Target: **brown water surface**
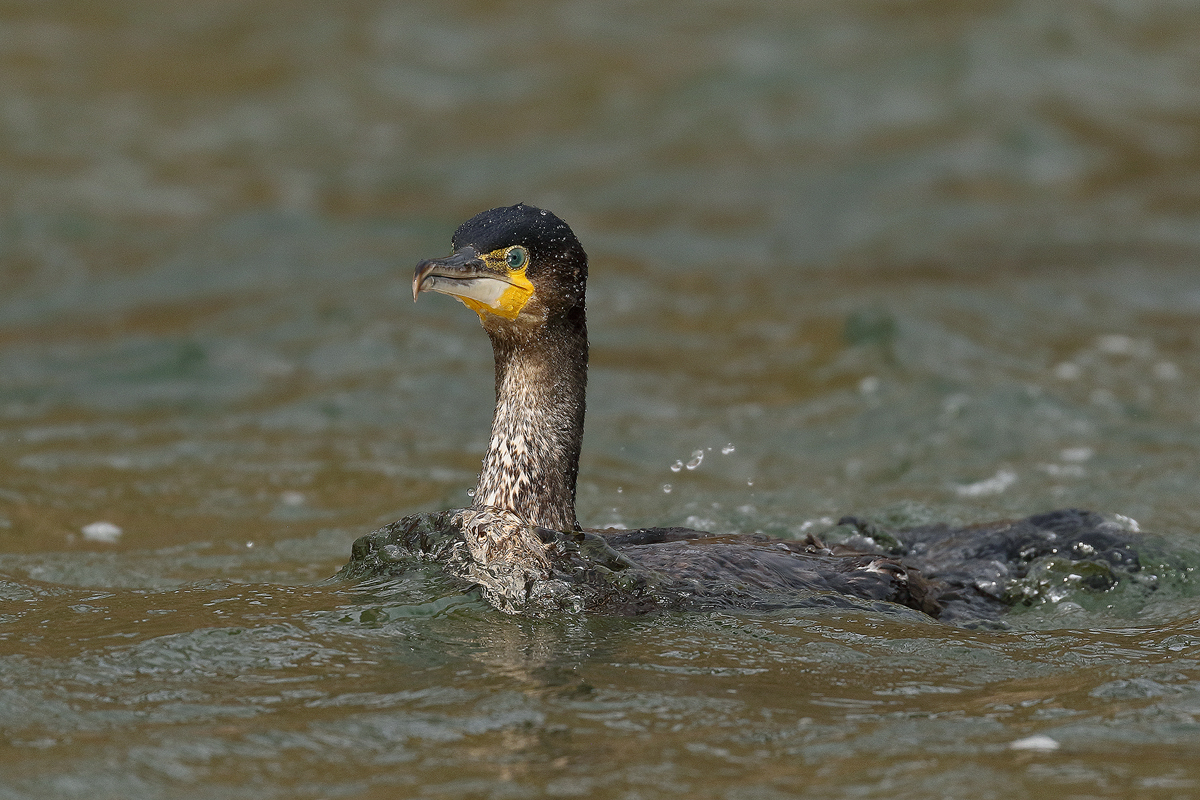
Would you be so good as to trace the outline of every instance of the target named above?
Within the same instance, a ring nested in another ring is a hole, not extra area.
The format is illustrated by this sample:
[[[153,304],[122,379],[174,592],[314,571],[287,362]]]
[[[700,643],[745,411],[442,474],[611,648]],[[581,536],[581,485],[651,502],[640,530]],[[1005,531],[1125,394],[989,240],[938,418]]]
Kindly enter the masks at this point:
[[[58,2],[0,7],[0,798],[265,797],[897,797],[1194,796],[1200,789],[1200,539],[1200,10],[1170,2],[560,2]],[[1144,532],[1144,582],[1102,595],[1062,586],[1056,601],[1020,610],[1007,630],[971,631],[848,612],[526,620],[504,617],[431,574],[360,586],[328,584],[356,537],[403,514],[466,504],[491,414],[491,353],[473,315],[443,297],[411,304],[409,278],[417,260],[447,252],[452,228],[479,209],[520,201],[548,206],[570,222],[590,252],[591,395],[578,501],[585,525],[673,524],[800,537],[849,512],[891,524],[992,519],[1075,505],[1131,518]]]

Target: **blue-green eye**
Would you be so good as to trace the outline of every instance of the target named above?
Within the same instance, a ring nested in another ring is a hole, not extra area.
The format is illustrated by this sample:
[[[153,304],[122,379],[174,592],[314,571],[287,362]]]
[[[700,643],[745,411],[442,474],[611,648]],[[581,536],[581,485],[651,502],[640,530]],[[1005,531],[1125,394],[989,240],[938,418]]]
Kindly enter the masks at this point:
[[[514,270],[518,270],[524,267],[527,263],[528,257],[527,251],[522,246],[514,246],[508,250],[505,256],[506,262],[510,269]]]

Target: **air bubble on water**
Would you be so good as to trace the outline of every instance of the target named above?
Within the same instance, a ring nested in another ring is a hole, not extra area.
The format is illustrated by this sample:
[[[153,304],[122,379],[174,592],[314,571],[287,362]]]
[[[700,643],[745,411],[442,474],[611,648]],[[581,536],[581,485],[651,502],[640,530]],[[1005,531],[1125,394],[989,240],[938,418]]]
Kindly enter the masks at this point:
[[[731,443],[729,443],[722,447],[720,452],[724,455],[728,455],[735,452],[735,446]]]
[[[681,471],[684,466],[682,460],[677,460],[670,468],[672,472],[677,472]]]
[[[688,470],[694,470],[702,463],[704,456],[704,450],[695,450],[692,455],[692,457],[686,465]]]
[[[619,494],[623,493],[623,487],[618,486],[616,491]]]
[[[747,486],[752,487],[754,484],[753,480],[748,480],[747,482]]]
[[[663,492],[667,494],[671,493],[672,489],[671,484],[667,483],[668,484],[663,484],[662,488]]]

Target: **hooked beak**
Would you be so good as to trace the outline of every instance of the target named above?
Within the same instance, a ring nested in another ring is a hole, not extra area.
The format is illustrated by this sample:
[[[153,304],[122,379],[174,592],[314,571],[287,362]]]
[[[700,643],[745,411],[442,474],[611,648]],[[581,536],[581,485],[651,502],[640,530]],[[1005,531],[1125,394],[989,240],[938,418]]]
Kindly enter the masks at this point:
[[[419,263],[415,271],[412,287],[414,303],[421,291],[432,291],[455,296],[464,296],[473,297],[479,293],[476,288],[480,281],[496,280],[500,277],[488,271],[485,264],[473,247],[467,246],[446,257],[424,260]]]
[[[416,268],[412,285],[414,303],[421,292],[432,291],[455,297],[482,316],[488,313],[514,320],[533,293],[533,286],[524,274],[524,270],[499,272],[490,267],[473,247],[467,245],[446,257],[421,261]]]

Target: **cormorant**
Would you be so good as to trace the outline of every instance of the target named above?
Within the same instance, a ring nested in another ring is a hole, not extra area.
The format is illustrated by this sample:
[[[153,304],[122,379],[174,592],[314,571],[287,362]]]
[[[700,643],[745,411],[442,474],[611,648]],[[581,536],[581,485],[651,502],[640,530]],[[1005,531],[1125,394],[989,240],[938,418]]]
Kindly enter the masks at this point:
[[[351,578],[398,574],[420,562],[435,562],[464,588],[478,587],[493,605],[506,612],[546,613],[569,608],[634,614],[664,608],[840,606],[869,605],[898,611],[897,604],[949,621],[962,623],[997,617],[1007,606],[1036,594],[1023,579],[1035,569],[1073,576],[1093,588],[1105,589],[1139,566],[1124,527],[1091,512],[1068,510],[962,529],[936,525],[885,533],[849,516],[841,521],[856,532],[847,544],[831,547],[812,537],[800,542],[754,535],[717,535],[680,528],[585,531],[575,513],[576,483],[584,422],[588,356],[585,299],[588,261],[582,245],[567,224],[551,212],[522,204],[484,211],[462,224],[452,236],[453,254],[418,263],[412,285],[414,302],[422,291],[451,295],[477,314],[494,350],[496,402],[492,430],[472,508],[409,516],[356,541],[351,561],[339,575]]]

